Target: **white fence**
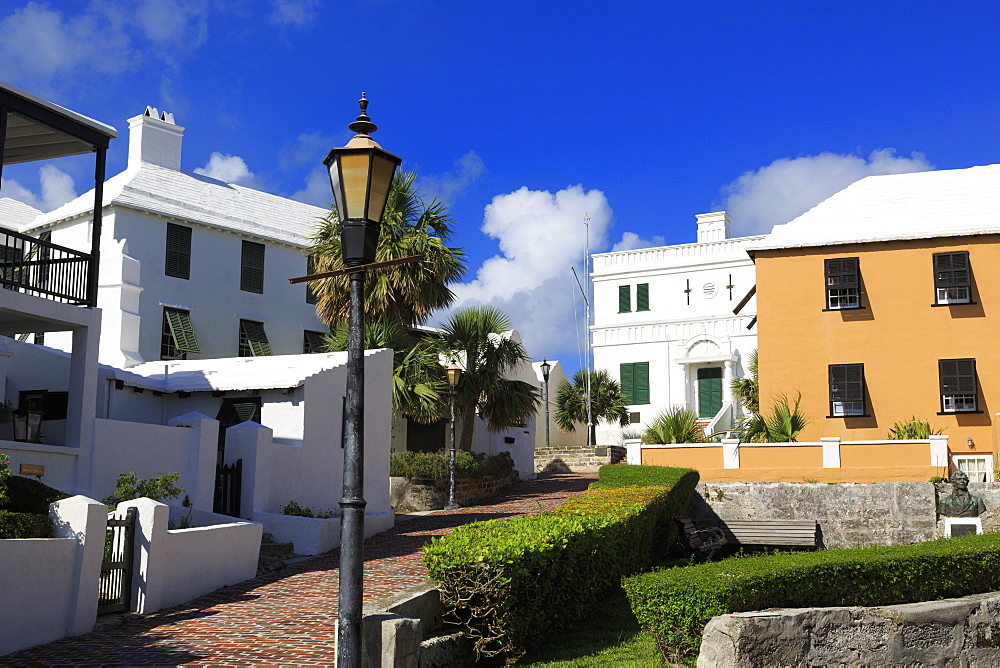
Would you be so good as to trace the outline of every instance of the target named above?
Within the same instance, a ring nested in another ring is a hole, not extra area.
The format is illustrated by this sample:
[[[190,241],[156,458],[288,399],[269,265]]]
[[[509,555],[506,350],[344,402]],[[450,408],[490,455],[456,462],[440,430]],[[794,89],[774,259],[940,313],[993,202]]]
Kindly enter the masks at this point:
[[[107,521],[107,506],[86,497],[77,496],[53,503],[49,510],[54,522],[56,539],[0,539],[0,655],[92,630],[96,619],[98,590]],[[134,558],[132,610],[147,613],[184,602],[222,587],[255,577],[262,530],[260,523],[242,522],[196,510],[191,513],[195,528],[169,530],[169,507],[147,499],[140,499],[120,504],[119,511],[134,506],[138,511]],[[197,525],[212,522],[212,526]]]

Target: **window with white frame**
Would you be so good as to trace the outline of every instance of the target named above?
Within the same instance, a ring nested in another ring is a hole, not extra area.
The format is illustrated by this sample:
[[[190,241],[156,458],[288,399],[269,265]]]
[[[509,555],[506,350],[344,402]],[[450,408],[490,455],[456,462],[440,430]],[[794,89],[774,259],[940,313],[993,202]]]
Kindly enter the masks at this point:
[[[953,455],[953,463],[956,469],[963,471],[968,474],[970,482],[987,482],[992,480],[992,470],[991,461],[992,457],[988,455]]]
[[[978,408],[978,398],[975,359],[946,359],[939,361],[939,376],[942,412],[950,413],[969,412],[976,412]]]
[[[827,301],[827,309],[838,310],[860,308],[860,293],[859,258],[833,258],[825,260],[825,282]]]
[[[971,276],[968,250],[959,252],[937,253],[933,255],[936,304],[965,304],[971,302]]]
[[[830,417],[864,416],[865,412],[864,391],[864,364],[836,364],[829,366]]]

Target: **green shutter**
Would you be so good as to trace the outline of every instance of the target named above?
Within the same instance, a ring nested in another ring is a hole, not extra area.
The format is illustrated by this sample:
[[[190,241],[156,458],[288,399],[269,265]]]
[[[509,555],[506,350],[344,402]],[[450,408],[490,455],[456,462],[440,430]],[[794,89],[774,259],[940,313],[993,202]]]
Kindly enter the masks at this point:
[[[631,310],[631,298],[630,294],[631,286],[627,285],[619,286],[619,313],[630,312]]]
[[[255,321],[245,320],[241,320],[241,326],[247,338],[253,356],[271,356],[272,352],[268,342],[264,328],[263,323]]]
[[[649,311],[649,284],[638,284],[636,287],[636,311]]]
[[[191,228],[168,223],[166,235],[165,270],[165,275],[185,279],[190,279]]]
[[[635,404],[650,404],[649,387],[649,362],[642,362],[640,363],[634,363],[634,370]]]
[[[241,290],[258,293],[263,293],[264,279],[264,256],[265,248],[263,244],[243,240],[242,245],[241,278]]]
[[[309,282],[305,283],[306,295],[306,304],[317,304],[317,297]],[[312,275],[315,271],[315,262],[313,256],[307,256],[307,262],[306,275]]]
[[[189,312],[175,309],[165,308],[164,313],[176,348],[181,351],[193,353],[200,353],[200,348],[195,335]]]
[[[630,363],[624,363],[620,365],[620,374],[621,390],[627,404],[632,405],[636,403],[633,399],[634,385],[634,364]]]
[[[325,336],[323,332],[307,330],[304,330],[304,353],[309,354],[322,352]]]

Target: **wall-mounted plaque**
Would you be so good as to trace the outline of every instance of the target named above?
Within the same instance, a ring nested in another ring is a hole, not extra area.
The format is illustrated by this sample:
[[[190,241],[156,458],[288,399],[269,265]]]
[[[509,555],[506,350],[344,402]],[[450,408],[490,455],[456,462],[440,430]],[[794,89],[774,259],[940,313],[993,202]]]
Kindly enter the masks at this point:
[[[27,476],[43,476],[45,471],[44,465],[20,464],[19,471],[20,475]]]

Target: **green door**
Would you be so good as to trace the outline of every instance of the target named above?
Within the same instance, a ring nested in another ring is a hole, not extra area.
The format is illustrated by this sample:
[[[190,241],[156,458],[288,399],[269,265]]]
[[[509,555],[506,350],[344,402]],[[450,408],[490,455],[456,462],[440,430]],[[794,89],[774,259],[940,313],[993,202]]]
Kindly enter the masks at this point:
[[[697,370],[698,393],[699,417],[714,417],[722,407],[722,367],[711,367],[709,368],[701,368]]]

